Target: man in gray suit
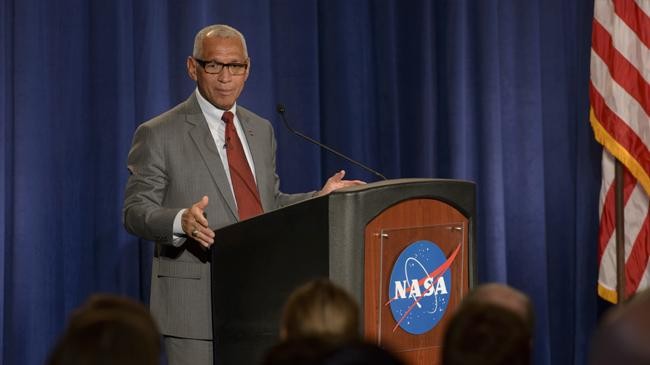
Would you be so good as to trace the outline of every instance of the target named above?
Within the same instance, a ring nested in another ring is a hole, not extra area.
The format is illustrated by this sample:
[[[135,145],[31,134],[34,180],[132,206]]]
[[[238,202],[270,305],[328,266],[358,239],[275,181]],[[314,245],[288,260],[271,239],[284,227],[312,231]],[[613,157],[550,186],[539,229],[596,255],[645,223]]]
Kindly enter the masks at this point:
[[[276,173],[276,143],[270,123],[236,103],[250,72],[250,63],[243,34],[228,26],[217,25],[203,28],[195,38],[193,55],[187,59],[188,74],[197,84],[197,89],[187,100],[168,111],[142,124],[135,133],[128,159],[128,168],[131,174],[127,183],[123,213],[125,227],[131,233],[156,243],[152,267],[151,310],[163,335],[169,364],[212,364],[209,246],[214,242],[213,230],[239,221],[242,212],[238,210],[239,194],[232,179],[230,156],[226,151],[231,135],[225,136],[227,126],[234,127],[254,181],[252,190],[257,190],[255,197],[261,213],[314,196],[325,194],[339,188],[359,184],[363,182],[342,180],[345,172],[341,171],[330,178],[320,191],[301,194],[285,194],[279,191],[279,179]],[[228,113],[233,120],[221,121]]]

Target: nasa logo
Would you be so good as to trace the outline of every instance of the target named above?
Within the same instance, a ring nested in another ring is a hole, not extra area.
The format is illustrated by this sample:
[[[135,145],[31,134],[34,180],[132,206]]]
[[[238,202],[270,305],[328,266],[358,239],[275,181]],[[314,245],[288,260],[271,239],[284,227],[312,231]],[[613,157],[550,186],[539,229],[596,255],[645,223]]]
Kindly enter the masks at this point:
[[[448,270],[460,247],[459,245],[448,260],[441,249],[433,242],[422,240],[413,243],[404,249],[395,262],[391,273],[388,297],[391,298],[389,304],[393,317],[397,323],[393,331],[399,327],[409,333],[418,335],[428,332],[436,326],[444,314],[448,306],[451,286],[451,274]]]

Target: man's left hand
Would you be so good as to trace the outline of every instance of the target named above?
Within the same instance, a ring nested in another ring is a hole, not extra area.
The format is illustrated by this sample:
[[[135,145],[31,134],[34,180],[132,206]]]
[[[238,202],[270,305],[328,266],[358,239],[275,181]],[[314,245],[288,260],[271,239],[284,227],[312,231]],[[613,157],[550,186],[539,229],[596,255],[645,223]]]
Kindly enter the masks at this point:
[[[329,178],[321,190],[317,194],[317,196],[327,195],[328,194],[335,190],[347,187],[359,185],[366,184],[365,182],[358,180],[342,180],[345,175],[345,170],[341,170]]]

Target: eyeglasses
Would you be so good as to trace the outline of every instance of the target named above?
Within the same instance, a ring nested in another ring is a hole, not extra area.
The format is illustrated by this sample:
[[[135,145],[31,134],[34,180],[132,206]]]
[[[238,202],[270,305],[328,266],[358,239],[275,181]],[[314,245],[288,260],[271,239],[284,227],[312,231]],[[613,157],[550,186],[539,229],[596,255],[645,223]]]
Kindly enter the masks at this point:
[[[206,73],[213,74],[218,74],[222,72],[226,67],[231,75],[243,75],[246,71],[248,67],[248,63],[223,63],[215,61],[208,61],[195,58],[193,59],[204,69]]]

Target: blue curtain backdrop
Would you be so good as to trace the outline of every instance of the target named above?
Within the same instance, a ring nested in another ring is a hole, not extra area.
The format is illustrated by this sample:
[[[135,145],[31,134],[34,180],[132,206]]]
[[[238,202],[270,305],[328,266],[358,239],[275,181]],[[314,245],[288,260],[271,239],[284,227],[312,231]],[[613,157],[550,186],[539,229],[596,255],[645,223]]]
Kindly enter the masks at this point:
[[[533,296],[538,320],[535,347],[535,364],[582,364],[596,317],[596,241],[600,151],[588,125],[588,67],[593,0],[471,0],[320,0],[145,0],[84,1],[3,0],[0,6],[0,112],[2,116],[0,174],[0,324],[0,364],[42,364],[71,311],[95,291],[115,292],[147,300],[151,247],[126,233],[121,224],[121,206],[127,173],[125,162],[135,126],[184,100],[194,89],[184,67],[196,32],[206,24],[227,23],[239,28],[247,37],[252,63],[251,75],[240,102],[274,122],[279,144],[279,170],[284,191],[295,192],[316,188],[338,168],[346,168],[349,177],[372,181],[374,177],[331,157],[285,131],[275,113],[275,103],[282,102],[294,127],[372,166],[390,178],[417,177],[458,178],[478,183],[478,259],[480,281],[504,281]]]

